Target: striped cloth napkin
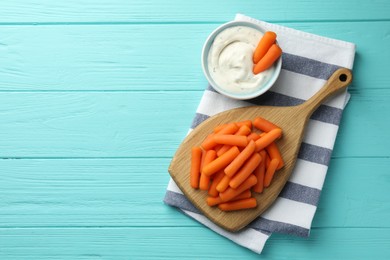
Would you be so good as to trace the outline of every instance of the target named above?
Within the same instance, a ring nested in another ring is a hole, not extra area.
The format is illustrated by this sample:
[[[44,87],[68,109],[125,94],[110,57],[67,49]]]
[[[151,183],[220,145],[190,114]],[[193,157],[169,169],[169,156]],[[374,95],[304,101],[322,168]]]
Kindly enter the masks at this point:
[[[314,113],[308,123],[295,167],[291,177],[275,202],[270,208],[248,226],[237,233],[229,232],[217,226],[199,212],[186,198],[171,178],[169,182],[164,202],[169,205],[176,207],[186,214],[223,236],[242,246],[260,254],[267,240],[273,232],[290,234],[305,237],[309,236],[311,224],[315,213],[327,171],[343,110],[349,99],[349,94],[345,91],[320,106]],[[334,71],[341,67],[352,69],[355,52],[355,44],[332,39],[257,20],[237,13],[235,20],[252,22],[277,33],[279,43],[283,51],[283,63],[280,77],[270,91],[258,98],[245,101],[234,100],[221,95],[209,86],[205,91],[201,100],[191,127],[192,129],[209,117],[215,114],[229,109],[253,105],[287,106],[300,104],[309,98],[321,88]]]

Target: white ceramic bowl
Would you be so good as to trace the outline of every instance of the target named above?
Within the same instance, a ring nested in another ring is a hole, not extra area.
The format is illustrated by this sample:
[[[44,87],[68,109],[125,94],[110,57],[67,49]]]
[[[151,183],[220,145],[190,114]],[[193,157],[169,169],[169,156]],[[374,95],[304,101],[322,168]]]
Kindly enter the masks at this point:
[[[244,100],[254,98],[259,96],[265,92],[270,89],[277,79],[280,73],[282,64],[282,56],[277,60],[273,66],[275,66],[274,72],[268,81],[264,82],[259,86],[255,88],[252,92],[242,93],[232,93],[227,91],[216,83],[211,76],[209,72],[208,63],[208,57],[210,48],[213,44],[214,40],[219,33],[228,28],[236,26],[244,26],[253,28],[263,33],[263,35],[266,31],[265,29],[253,23],[241,21],[231,21],[220,26],[213,31],[208,37],[204,45],[202,50],[201,61],[203,71],[205,76],[212,87],[218,92],[224,95],[234,99]]]

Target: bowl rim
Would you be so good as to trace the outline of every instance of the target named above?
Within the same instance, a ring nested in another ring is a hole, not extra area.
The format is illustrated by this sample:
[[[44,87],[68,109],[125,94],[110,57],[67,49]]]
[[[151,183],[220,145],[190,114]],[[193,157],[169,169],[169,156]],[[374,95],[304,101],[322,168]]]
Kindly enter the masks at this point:
[[[212,31],[208,36],[202,47],[201,60],[201,64],[203,72],[209,84],[219,93],[226,96],[234,99],[243,100],[251,99],[259,96],[263,94],[269,90],[274,84],[278,78],[281,70],[282,64],[282,55],[276,62],[275,71],[271,78],[266,82],[266,84],[255,91],[244,94],[236,94],[226,91],[220,87],[215,82],[212,78],[209,72],[207,63],[209,50],[215,38],[219,33],[228,28],[236,26],[245,26],[253,28],[258,30],[264,34],[268,30],[263,27],[255,23],[247,21],[229,21],[229,22],[222,24]]]

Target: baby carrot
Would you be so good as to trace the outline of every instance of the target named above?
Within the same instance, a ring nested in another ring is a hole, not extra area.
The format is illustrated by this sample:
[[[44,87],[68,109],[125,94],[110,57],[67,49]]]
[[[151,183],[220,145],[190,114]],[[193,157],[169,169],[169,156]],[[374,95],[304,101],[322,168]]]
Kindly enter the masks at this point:
[[[260,40],[254,52],[253,57],[253,63],[256,64],[261,60],[270,48],[275,42],[277,36],[276,33],[275,33],[271,31],[267,31]]]
[[[199,186],[200,170],[201,158],[202,154],[202,150],[198,147],[193,147],[192,150],[191,164],[190,177],[190,181],[191,187],[195,188],[196,190]]]
[[[214,133],[217,133],[225,127],[228,125],[226,124],[221,124],[223,125],[219,125],[214,128]]]
[[[272,159],[268,168],[265,174],[264,181],[264,187],[269,187],[273,178],[274,174],[279,163],[279,160],[277,159]]]
[[[271,144],[266,147],[266,150],[269,155],[271,159],[273,159],[275,158],[279,160],[279,164],[276,170],[278,170],[284,166],[284,162],[281,155],[279,150],[275,142],[272,142]]]
[[[267,152],[265,156],[266,156],[266,161],[265,162],[266,164],[265,165],[266,169],[269,168],[269,167],[271,160]]]
[[[225,202],[218,205],[218,208],[223,211],[230,211],[237,210],[254,208],[257,206],[257,202],[255,198],[247,198],[249,199],[245,199],[229,202]]]
[[[245,148],[243,151],[241,151],[239,155],[226,167],[224,171],[227,176],[232,177],[240,168],[253,153],[256,147],[254,142],[253,140],[249,142],[249,143]]]
[[[229,183],[229,186],[234,189],[235,189],[245,181],[253,172],[260,163],[261,161],[261,157],[258,153],[254,153],[245,163],[235,176],[233,177]]]
[[[240,126],[238,130],[235,134],[235,135],[240,136],[246,136],[250,134],[251,133],[251,129],[248,125],[244,124],[241,126]]]
[[[213,179],[209,189],[208,192],[209,195],[213,197],[219,196],[218,195],[219,193],[217,189],[216,188],[218,184],[222,179],[225,175],[223,170],[221,170],[214,175],[213,174]]]
[[[280,128],[279,127],[267,120],[261,117],[256,117],[254,121],[253,120],[253,125],[258,129],[264,132],[268,132],[276,128]]]
[[[217,151],[217,155],[220,156],[230,149],[232,146],[230,145],[224,145]]]
[[[252,195],[251,196],[251,191],[248,189],[237,196],[231,199],[230,201],[234,201],[239,200],[250,198]],[[220,197],[218,196],[216,197],[208,197],[206,200],[207,204],[210,206],[214,206],[218,204],[222,203],[222,201]]]
[[[251,129],[245,124],[243,124],[234,135],[242,136],[246,136],[250,134],[251,133]],[[223,145],[219,150],[218,148],[217,155],[220,156],[224,153],[231,148],[231,145]],[[220,143],[219,145],[221,145]]]
[[[218,134],[234,134],[238,131],[239,127],[234,123],[228,123],[230,124],[226,124],[219,132],[218,130]]]
[[[202,171],[202,174],[205,174],[209,176],[213,174],[226,167],[230,162],[234,160],[234,159],[240,152],[236,145],[232,147],[228,151],[205,166]]]
[[[201,145],[201,147],[205,150],[209,150],[214,148],[217,144],[216,142],[215,144],[213,137],[215,134],[213,133],[211,134],[209,134],[204,140]]]
[[[222,201],[220,197],[219,196],[217,197],[207,197],[206,202],[208,205],[209,206],[214,206],[219,204],[223,202]]]
[[[206,137],[206,139],[202,142],[201,146],[202,146],[204,150],[208,150],[212,149],[218,144],[214,141],[213,137],[218,134],[227,135],[233,134],[237,132],[239,128],[238,127],[235,123],[229,123],[231,124],[226,124],[223,128],[219,130],[217,134],[215,133],[213,133]]]
[[[282,131],[280,128],[276,128],[267,133],[262,137],[255,142],[256,146],[256,151],[259,151],[263,149],[273,142],[282,135]]]
[[[225,135],[217,134],[213,137],[214,141],[218,144],[221,144],[235,146],[240,146],[242,147],[247,145],[248,143],[247,138],[246,136],[232,135]]]
[[[199,187],[202,190],[207,190],[209,189],[210,181],[210,176],[204,175],[206,174],[201,174],[200,178]],[[215,159],[217,156],[216,152],[213,150],[208,150],[204,156],[203,167]]]
[[[247,136],[248,142],[248,144],[251,140],[255,141],[259,139],[261,137],[256,133],[251,133],[251,134]]]
[[[229,183],[231,179],[229,176],[225,175],[222,179],[218,184],[216,188],[218,192],[223,192],[229,187]]]
[[[276,44],[273,44],[266,53],[263,58],[260,59],[258,63],[254,65],[253,69],[253,73],[256,74],[266,70],[271,67],[276,60],[281,56],[282,52],[281,48]]]
[[[250,120],[243,120],[245,121],[236,122],[236,124],[238,127],[242,127],[244,125],[248,126],[249,129],[252,129],[252,121]]]
[[[258,193],[262,193],[264,186],[263,188],[265,169],[266,157],[266,153],[263,149],[260,153],[260,155],[262,158],[262,160],[259,166],[255,169],[254,174],[257,178],[257,182],[253,187],[253,191]]]
[[[200,168],[200,173],[202,171],[203,167],[205,164],[204,163],[206,155],[207,152],[203,150],[202,151],[201,161]]]
[[[244,199],[252,197],[252,193],[251,193],[250,189],[248,189],[246,190],[237,196],[235,197],[231,200],[229,201],[241,200],[239,199]]]
[[[236,189],[234,189],[230,187],[225,190],[225,191],[220,193],[219,195],[221,198],[223,202],[228,201],[235,197],[244,191],[251,188],[253,186],[257,183],[257,178],[253,175],[251,175]]]

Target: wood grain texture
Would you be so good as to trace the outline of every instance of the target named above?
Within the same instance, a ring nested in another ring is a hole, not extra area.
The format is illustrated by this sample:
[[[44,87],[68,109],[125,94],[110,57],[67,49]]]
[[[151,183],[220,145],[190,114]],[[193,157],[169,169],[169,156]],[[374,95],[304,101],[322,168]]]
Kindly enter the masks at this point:
[[[105,0],[99,2],[88,0],[79,1],[75,0],[59,3],[48,0],[38,1],[21,0],[17,1],[7,0],[1,1],[0,8],[2,14],[0,22],[10,23],[25,22],[33,23],[48,22],[61,22],[65,23],[78,22],[132,22],[136,23],[143,22],[149,23],[180,22],[220,22],[231,20],[238,11],[264,20],[275,21],[302,20],[306,21],[319,20],[369,20],[388,19],[389,1],[383,0],[372,2],[364,0],[353,1],[355,7],[351,11],[349,1],[342,2],[335,0],[317,2],[303,1],[292,2],[288,1],[276,1],[271,4],[266,1],[251,0],[243,2],[229,0],[224,2],[223,6],[218,2],[203,0],[192,2],[171,1],[167,0],[157,1],[150,0],[142,1]],[[328,10],[332,10],[331,15]]]
[[[169,178],[167,171],[171,158],[151,158],[105,159],[8,159],[0,160],[1,179],[0,184],[0,228],[38,228],[109,227],[200,227],[200,224],[172,208],[165,205],[162,201]],[[342,229],[347,227],[354,228],[390,228],[390,206],[388,202],[388,172],[389,158],[338,158],[332,160],[313,225],[316,228],[329,228]],[[369,173],[375,168],[375,179]]]
[[[127,91],[202,90],[208,85],[201,69],[200,59],[202,46],[209,33],[220,24],[182,24],[143,24],[121,25],[102,24],[88,25],[0,26],[0,47],[0,91],[21,90],[25,91],[44,90],[62,91],[66,90],[77,91],[83,90],[96,91],[123,90]],[[390,57],[387,47],[390,43],[389,31],[390,21],[385,22],[344,22],[280,23],[297,29],[334,38],[353,42],[357,44],[357,53],[354,65],[355,80],[350,88],[357,89],[386,88],[387,75],[379,70],[366,70],[367,66],[385,68]],[[377,39],[381,43],[372,48],[372,39]],[[154,42],[158,38],[158,45]]]
[[[352,82],[352,74],[350,70],[342,68],[335,71],[323,87],[307,101],[299,106],[287,107],[254,106],[242,108],[237,108],[222,112],[209,118],[203,122],[190,133],[179,147],[174,156],[168,170],[175,182],[191,202],[205,215],[216,224],[227,230],[234,232],[238,231],[247,225],[269,208],[278,196],[290,176],[295,164],[308,120],[317,107],[328,98],[346,89],[348,85]],[[275,175],[270,186],[264,190],[261,194],[256,193],[252,195],[257,201],[257,208],[229,212],[225,212],[215,207],[210,207],[206,202],[207,192],[197,189],[192,188],[190,184],[191,149],[200,145],[215,128],[220,125],[247,120],[253,121],[258,115],[275,124],[283,130],[283,134],[281,138],[277,143],[285,164]]]
[[[1,93],[0,98],[0,157],[5,158],[48,157],[52,158],[75,157],[171,157],[187,133],[199,101],[202,95],[201,91],[163,91],[159,92],[7,92]],[[384,111],[390,111],[390,91],[383,89],[362,89],[351,91],[352,96],[342,120],[336,144],[337,149],[332,155],[336,157],[367,157],[390,156],[390,142],[387,131],[382,130],[388,127]],[[369,132],[373,138],[361,138]]]
[[[237,12],[305,31],[357,43],[357,53],[354,66],[354,82],[350,88],[352,97],[344,113],[329,170],[309,239],[300,239],[284,235],[272,235],[261,257],[276,259],[344,259],[390,259],[388,184],[389,149],[388,122],[390,77],[387,69],[390,58],[389,1],[274,1],[226,1],[222,3],[209,1],[185,2],[174,1],[72,0],[64,2],[44,0],[0,1],[0,249],[0,259],[92,259],[96,258],[137,259],[206,259],[222,257],[228,259],[259,259],[257,255],[230,242],[161,202],[169,177],[166,171],[171,157],[186,133],[206,83],[200,68],[200,49],[208,33],[221,23],[231,20]],[[145,189],[145,183],[154,189]]]
[[[16,229],[0,229],[1,253],[6,256],[13,256],[13,259],[35,258],[44,259],[51,259],[55,258],[66,259],[169,259],[241,259],[244,255],[246,259],[259,259],[259,255],[249,251],[217,235],[208,229],[199,227],[194,228],[184,227],[157,227],[142,228],[57,228],[47,229],[43,228],[31,229],[20,228]],[[270,238],[269,245],[265,249],[261,257],[281,259],[334,259],[385,259],[390,253],[390,234],[389,229],[346,228],[344,229],[313,229],[311,237],[306,239],[277,235]],[[172,250],[172,245],[175,245],[175,250]]]

